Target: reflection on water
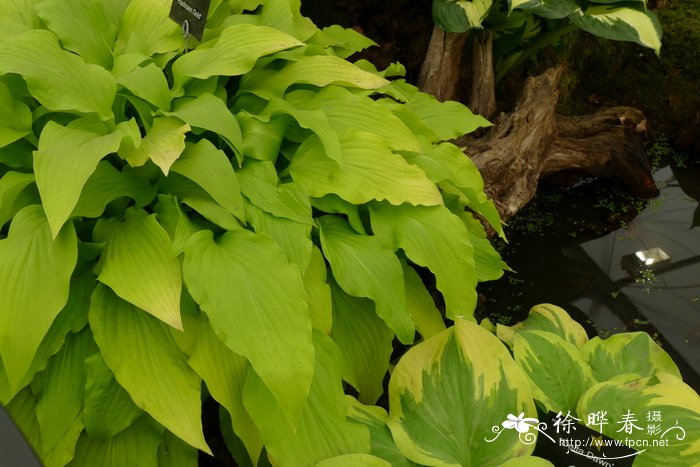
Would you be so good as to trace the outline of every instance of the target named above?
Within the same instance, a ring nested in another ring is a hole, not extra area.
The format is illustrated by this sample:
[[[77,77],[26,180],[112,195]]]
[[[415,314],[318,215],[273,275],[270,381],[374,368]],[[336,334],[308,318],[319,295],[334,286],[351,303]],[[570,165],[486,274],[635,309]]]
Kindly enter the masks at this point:
[[[487,312],[505,315],[520,315],[536,303],[552,302],[568,310],[580,321],[588,325],[589,332],[605,334],[629,330],[645,330],[654,336],[672,356],[683,372],[685,381],[696,389],[700,389],[700,263],[700,164],[682,168],[667,166],[656,171],[655,176],[661,195],[622,227],[603,236],[575,234],[576,216],[585,216],[585,210],[593,209],[594,198],[576,189],[567,194],[556,206],[569,206],[569,212],[554,214],[559,222],[549,227],[544,236],[524,235],[512,240],[514,245],[506,255],[507,261],[517,272],[482,290],[489,299]]]

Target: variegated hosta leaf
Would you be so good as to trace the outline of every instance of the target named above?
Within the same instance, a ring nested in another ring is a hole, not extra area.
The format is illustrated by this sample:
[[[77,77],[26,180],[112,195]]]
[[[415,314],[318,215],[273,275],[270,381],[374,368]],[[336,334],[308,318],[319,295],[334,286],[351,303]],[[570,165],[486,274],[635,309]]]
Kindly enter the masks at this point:
[[[211,454],[203,435],[201,421],[201,378],[186,364],[186,356],[176,345],[167,326],[152,316],[121,299],[104,285],[98,285],[93,293],[89,315],[90,326],[105,362],[112,371],[117,381],[128,392],[135,404],[176,435],[194,447]],[[113,439],[129,436],[130,430],[117,434]]]
[[[345,220],[336,216],[324,216],[319,219],[321,242],[325,258],[330,264],[335,279],[345,292],[356,297],[364,297],[372,299],[376,306],[376,312],[395,333],[402,343],[412,343],[415,331],[414,325],[407,311],[402,269],[399,261],[392,250],[384,248],[378,237],[356,234]]]
[[[432,9],[434,22],[447,32],[459,33],[474,29],[483,29],[482,22],[488,15],[489,10],[493,4],[493,0],[433,0]]]
[[[274,395],[291,426],[296,427],[308,394],[313,372],[314,353],[311,321],[300,271],[296,266],[288,263],[283,253],[274,241],[265,235],[258,235],[242,228],[226,233],[215,241],[210,230],[201,231],[191,237],[185,249],[184,276],[189,292],[209,318],[212,328],[225,345],[237,354],[246,357],[256,373]]]
[[[392,467],[390,463],[378,457],[368,454],[346,454],[325,459],[315,464],[315,467]]]
[[[371,448],[370,453],[389,462],[392,467],[416,467],[415,463],[408,460],[397,447],[390,430],[386,424],[388,417],[387,411],[380,407],[363,405],[351,396],[346,396],[346,400],[348,404],[348,416],[351,421],[367,426],[370,432]]]
[[[244,405],[259,428],[266,448],[273,465],[306,466],[328,458],[344,454],[369,453],[370,449],[369,433],[366,427],[352,422],[346,416],[346,404],[342,386],[340,353],[331,339],[318,331],[314,331],[315,365],[308,398],[300,415],[299,422],[295,430],[289,423],[281,407],[266,385],[255,372],[249,371],[245,384],[243,396]]]
[[[469,467],[473,466],[496,465],[513,457],[528,455],[534,447],[521,443],[516,430],[502,430],[496,438],[492,427],[499,428],[508,415],[524,413],[526,417],[535,417],[536,413],[527,378],[512,359],[506,348],[495,336],[473,323],[458,318],[454,326],[413,347],[401,359],[395,368],[389,383],[390,415],[387,423],[401,452],[411,460],[420,464]]]
[[[572,22],[582,29],[592,34],[608,39],[624,41],[631,41],[652,49],[659,55],[661,46],[661,27],[654,13],[641,6],[620,6],[612,4],[591,6],[570,16]]]
[[[515,335],[512,348],[515,361],[530,379],[533,385],[532,392],[534,399],[542,403],[548,411],[559,412],[574,411],[581,395],[596,382],[593,378],[590,366],[586,363],[580,350],[560,337],[552,333],[544,331],[522,331]]]
[[[553,333],[580,349],[588,342],[588,337],[586,332],[582,326],[570,317],[568,313],[563,309],[555,305],[549,304],[540,304],[532,307],[526,320],[513,326],[497,325],[497,336],[511,347],[516,334],[523,331],[545,331]]]
[[[403,205],[399,206],[389,206],[385,204],[375,204],[370,209],[372,228],[385,245],[395,249],[401,248],[412,262],[429,269],[436,277],[436,285],[445,298],[447,316],[453,319],[461,317],[471,320],[476,302],[476,277],[472,245],[469,240],[469,235],[463,223],[444,206],[428,207]]]
[[[77,261],[77,240],[74,227],[69,222],[53,240],[47,219],[40,205],[32,205],[21,210],[13,219],[7,238],[0,240],[0,351],[11,395],[20,389],[18,385],[28,371],[42,340],[49,330],[53,321],[67,302],[69,294],[70,278]]]
[[[558,19],[565,18],[572,14],[580,7],[576,0],[509,0],[510,6],[510,10],[521,9],[529,11],[544,18],[551,19]]]
[[[513,458],[499,465],[499,467],[556,467],[551,462],[547,460],[540,457],[534,456],[522,456]]]
[[[632,440],[636,445],[629,445],[640,452],[635,458],[633,466],[652,467],[667,465],[690,466],[700,465],[700,440],[697,435],[700,431],[700,396],[677,377],[670,374],[658,373],[655,377],[638,379],[625,382],[610,381],[601,383],[591,388],[582,396],[577,409],[578,417],[590,427],[610,437],[621,441]],[[588,417],[592,414],[604,415],[602,417]]]
[[[619,374],[635,373],[641,377],[651,376],[657,372],[662,372],[674,374],[680,378],[681,374],[670,356],[645,332],[634,332],[617,334],[605,339],[596,337],[587,343],[582,349],[584,357],[592,367],[593,373],[599,381],[606,381]]]
[[[182,329],[180,314],[180,298],[182,287],[182,276],[180,264],[174,253],[169,236],[153,215],[149,215],[143,210],[131,208],[126,211],[123,222],[115,218],[105,222],[95,228],[95,241],[106,243],[99,261],[99,281],[107,285],[120,297],[151,314],[165,323],[177,329]]]

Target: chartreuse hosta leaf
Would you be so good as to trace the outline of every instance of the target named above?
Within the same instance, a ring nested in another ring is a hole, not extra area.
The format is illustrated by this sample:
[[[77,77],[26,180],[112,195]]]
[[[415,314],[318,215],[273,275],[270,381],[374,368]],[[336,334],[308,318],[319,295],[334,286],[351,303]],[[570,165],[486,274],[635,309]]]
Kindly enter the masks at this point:
[[[372,40],[351,28],[347,28],[337,25],[332,25],[319,30],[306,43],[313,43],[332,48],[336,56],[343,58],[347,58],[353,54],[369,47],[379,45]]]
[[[148,215],[144,210],[132,209],[127,210],[123,221],[115,218],[104,222],[95,229],[95,241],[106,242],[99,263],[99,281],[107,285],[120,297],[146,311],[172,327],[182,329],[180,314],[180,296],[182,288],[182,281],[180,263],[173,253],[171,240],[166,232],[153,215]]]
[[[32,116],[29,107],[12,95],[12,89],[4,83],[0,81],[0,147],[3,147],[24,137],[32,131]]]
[[[307,397],[313,372],[314,350],[311,340],[311,323],[300,271],[287,261],[283,253],[274,241],[267,236],[254,234],[247,230],[240,229],[227,232],[215,241],[211,231],[201,231],[191,237],[186,247],[183,269],[185,282],[192,296],[209,318],[212,327],[224,344],[236,353],[248,359],[255,371],[269,388],[291,425],[296,426]]]
[[[309,91],[294,91],[285,96],[285,100],[291,103],[294,107],[305,110],[319,110],[324,113],[332,129],[339,135],[344,135],[348,130],[353,129],[376,134],[384,138],[390,148],[394,150],[420,151],[420,145],[415,136],[402,121],[383,106],[368,98],[354,94],[344,88],[337,86],[328,86],[316,93]]]
[[[500,255],[487,237],[483,224],[471,213],[466,210],[460,203],[456,203],[456,206],[452,205],[448,206],[452,212],[457,214],[469,232],[471,241],[474,248],[475,272],[479,282],[492,280],[496,280],[503,276],[504,270],[511,270],[506,263],[502,260]]]
[[[157,452],[163,436],[163,428],[147,415],[143,415],[127,429],[108,439],[88,437],[84,431],[77,443],[74,459],[69,463],[67,467],[91,467],[95,466],[110,467],[136,466],[143,467],[159,467]]]
[[[197,450],[185,443],[179,438],[167,430],[163,435],[163,440],[158,449],[158,466],[179,467],[197,467],[199,454]]]
[[[216,148],[210,141],[204,139],[195,144],[187,143],[185,150],[172,166],[171,170],[192,180],[201,187],[226,210],[240,219],[245,219],[244,209],[237,176],[228,158],[224,152]]]
[[[175,117],[160,117],[154,119],[152,127],[143,139],[138,147],[122,147],[119,154],[133,167],[143,166],[150,158],[159,168],[167,176],[171,166],[178,158],[185,148],[185,136],[191,129],[188,124]]]
[[[117,27],[110,19],[105,8],[105,3],[100,0],[79,0],[69,3],[59,0],[44,0],[36,5],[37,12],[41,18],[59,38],[63,47],[81,56],[89,63],[97,64],[107,69],[111,68],[112,60],[112,50],[116,37]]]
[[[324,254],[332,269],[334,278],[343,290],[352,296],[369,298],[374,301],[377,315],[394,331],[401,342],[410,343],[414,340],[415,327],[406,308],[405,290],[401,265],[393,251],[384,248],[377,237],[356,234],[345,220],[336,216],[323,216],[319,220],[321,243]]]
[[[90,437],[107,439],[111,438],[126,429],[138,418],[143,414],[142,410],[134,404],[126,390],[116,381],[113,373],[107,366],[99,352],[87,357],[84,362],[86,374],[85,393],[83,412],[83,419],[87,433]]]
[[[172,3],[166,0],[131,0],[121,13],[115,10],[114,15],[119,20],[119,32],[114,49],[115,55],[120,55],[128,53],[137,53],[149,56],[156,54],[162,54],[175,51],[184,46],[181,28],[167,16]],[[113,9],[122,8],[124,0],[116,1]]]
[[[368,454],[346,454],[325,459],[315,464],[315,467],[391,467],[390,463],[378,457]]]
[[[330,335],[340,350],[343,364],[343,379],[349,383],[358,390],[360,400],[366,404],[375,404],[383,392],[383,379],[388,370],[390,357],[393,350],[394,333],[376,314],[374,305],[370,300],[349,296],[338,285],[332,285],[333,313],[332,331]]]
[[[388,425],[401,452],[409,459],[420,464],[467,467],[471,466],[496,465],[513,457],[528,455],[534,447],[521,443],[515,430],[505,430],[493,440],[492,426],[500,427],[508,414],[525,413],[527,418],[537,416],[526,377],[516,365],[504,345],[494,336],[476,324],[457,318],[454,326],[416,345],[403,356],[393,371],[389,385],[390,411]]]
[[[436,136],[439,141],[449,140],[470,133],[478,128],[491,126],[490,122],[481,116],[473,114],[470,109],[458,102],[453,101],[441,102],[431,95],[419,91],[406,102],[406,107],[414,112],[420,119]]]
[[[433,299],[415,270],[405,260],[401,260],[406,293],[406,305],[417,330],[424,338],[428,338],[444,330],[445,324],[440,312],[436,307]]]
[[[184,97],[176,100],[173,104],[173,112],[167,112],[166,115],[177,117],[187,123],[193,128],[211,131],[221,136],[233,151],[240,156],[243,146],[241,130],[237,120],[228,109],[225,102],[212,94],[207,93],[193,99]]]
[[[549,19],[556,19],[565,18],[573,13],[580,7],[576,0],[509,0],[510,10],[520,9],[529,11],[538,16]]]
[[[338,57],[333,56],[313,55],[291,63],[280,70],[267,70],[244,76],[241,81],[241,86],[243,90],[249,91],[266,98],[273,96],[282,96],[290,85],[297,83],[309,84],[320,87],[324,87],[333,84],[349,85],[361,89],[377,89],[388,84],[388,81],[372,73],[364,71],[355,65]]]
[[[553,333],[544,331],[521,331],[515,335],[512,347],[514,358],[519,367],[523,369],[532,382],[532,392],[534,399],[542,403],[547,411],[560,412],[574,411],[579,398],[589,387],[595,383],[590,366],[586,363],[580,350],[572,344]]]
[[[166,325],[120,298],[104,285],[98,285],[93,293],[89,314],[90,326],[105,362],[121,386],[128,392],[135,404],[145,411],[161,424],[190,445],[211,454],[203,436],[201,422],[201,379],[187,364],[187,357],[176,345]],[[128,436],[128,429],[111,439]]]
[[[463,223],[444,206],[425,207],[404,205],[400,206],[392,206],[376,203],[370,209],[372,227],[378,237],[387,245],[396,250],[401,248],[412,262],[429,269],[435,275],[437,288],[441,291],[445,299],[447,316],[451,318],[461,317],[473,320],[472,314],[476,304],[476,277],[472,246],[469,240],[469,235]]]
[[[432,9],[433,19],[437,25],[448,32],[465,32],[471,29],[482,29],[482,20],[485,20],[493,3],[493,0],[433,0]]]
[[[657,372],[662,372],[674,374],[680,378],[681,374],[670,356],[645,332],[634,332],[617,334],[605,339],[595,337],[582,348],[584,357],[592,367],[594,376],[600,381],[606,381],[617,375],[631,373],[637,374],[641,377],[651,376]]]
[[[531,308],[526,320],[513,326],[497,325],[497,336],[511,347],[516,334],[523,331],[545,331],[553,333],[557,335],[576,347],[580,349],[588,342],[588,337],[586,332],[581,325],[571,318],[565,310],[555,305],[549,304],[539,304]],[[608,378],[598,379],[602,381]]]
[[[88,64],[80,57],[61,48],[55,35],[47,30],[29,30],[8,40],[0,41],[0,74],[17,73],[24,78],[33,97],[49,110],[56,111],[67,111],[88,114],[94,113],[102,120],[109,120],[113,118],[112,105],[117,89],[116,82],[112,75],[100,66]]]
[[[16,214],[17,210],[14,209],[14,205],[20,194],[29,186],[34,183],[34,175],[32,174],[12,171],[8,171],[0,177],[0,225],[3,225]]]
[[[40,428],[42,443],[41,457],[45,458],[65,435],[82,410],[86,377],[85,360],[89,355],[98,351],[89,330],[85,329],[77,334],[69,334],[61,351],[51,357],[45,370],[37,375],[31,384],[32,390],[38,399],[36,413]]]
[[[124,138],[140,140],[140,133],[134,120],[119,124],[114,132],[105,134],[105,128],[98,120],[79,119],[66,126],[61,126],[50,120],[46,125],[39,138],[39,147],[34,153],[34,167],[37,184],[53,235],[56,236],[78,202],[83,187],[90,176],[95,170],[100,160],[119,149]]]
[[[149,63],[142,66],[139,66],[145,57],[139,54],[129,54],[116,57],[115,62],[115,69],[111,71],[117,79],[117,83],[128,90],[136,96],[140,98],[162,110],[168,110],[170,107],[171,96],[167,80],[161,69],[153,63]],[[120,68],[129,63],[133,63],[134,59],[137,61],[131,69],[123,70]]]
[[[383,138],[372,133],[350,131],[340,139],[341,147],[341,160],[337,161],[328,157],[319,138],[315,136],[309,137],[298,149],[289,167],[292,178],[302,184],[311,197],[320,197],[333,193],[354,204],[363,204],[373,200],[386,200],[395,205],[406,203],[421,205],[442,205],[442,198],[437,188],[420,168],[410,164],[402,157],[392,152]]]
[[[173,63],[174,91],[177,95],[183,92],[183,87],[193,78],[204,79],[214,76],[237,76],[242,75],[250,71],[260,57],[293,47],[303,45],[297,39],[273,28],[262,26],[255,26],[248,24],[238,24],[226,28],[211,47],[200,47],[187,54],[183,55]]]
[[[700,439],[696,436],[700,429],[700,398],[696,392],[672,374],[657,373],[656,377],[635,379],[625,382],[607,381],[594,386],[585,393],[579,402],[577,410],[580,419],[592,428],[610,437],[625,442],[630,439],[636,445],[630,446],[640,453],[634,458],[634,466],[651,467],[666,465],[691,466],[700,464]],[[591,418],[591,414],[603,415]]]
[[[654,50],[656,54],[660,56],[661,40],[661,27],[654,13],[642,6],[628,4],[623,6],[615,4],[608,5],[595,5],[578,11],[570,16],[572,22],[582,29],[592,34],[608,39],[624,41],[631,41]]]
[[[8,381],[9,387],[13,394],[21,387],[17,385],[22,380],[30,366],[40,344],[54,320],[68,299],[70,278],[77,261],[77,241],[75,231],[72,224],[65,225],[54,240],[41,206],[33,205],[21,210],[13,219],[7,238],[0,241],[0,351]]]
[[[184,332],[172,331],[173,336],[178,345],[189,357],[188,363],[205,382],[210,393],[228,412],[231,418],[233,430],[242,441],[255,466],[263,447],[259,432],[253,421],[243,405],[243,389],[249,365],[245,358],[236,354],[230,349],[217,337],[206,318],[203,314],[183,313]]]
[[[314,245],[311,250],[309,265],[303,276],[305,290],[313,327],[326,334],[330,333],[332,325],[332,304],[331,291],[327,279],[327,269],[325,261],[320,249]]]
[[[414,467],[416,464],[408,460],[397,447],[390,430],[386,424],[388,417],[387,413],[382,407],[363,405],[351,396],[346,396],[346,400],[348,404],[348,418],[352,421],[366,426],[369,430],[370,434],[371,448],[370,453],[389,462],[392,467]]]
[[[341,382],[341,361],[338,349],[330,338],[318,331],[314,331],[315,363],[308,399],[302,410],[296,430],[286,420],[281,407],[266,385],[254,371],[249,371],[245,384],[243,397],[244,405],[259,428],[269,456],[274,465],[312,466],[318,461],[344,454],[369,453],[370,449],[369,433],[366,427],[349,421],[346,417],[346,404]]]

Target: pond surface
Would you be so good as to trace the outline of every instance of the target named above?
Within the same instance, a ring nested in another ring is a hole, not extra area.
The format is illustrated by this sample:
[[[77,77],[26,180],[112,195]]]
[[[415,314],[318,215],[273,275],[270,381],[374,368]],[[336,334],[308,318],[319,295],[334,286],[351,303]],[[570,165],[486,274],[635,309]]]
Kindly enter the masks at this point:
[[[610,182],[588,182],[567,190],[546,188],[533,205],[511,222],[508,245],[502,251],[505,260],[516,271],[493,283],[486,284],[479,290],[486,298],[486,312],[501,319],[523,319],[531,306],[545,302],[561,306],[586,327],[590,335],[643,330],[652,335],[672,357],[681,370],[685,382],[700,392],[700,206],[700,164],[676,158],[655,171],[654,177],[661,192],[658,198],[645,202],[634,200],[616,188],[610,189]]]

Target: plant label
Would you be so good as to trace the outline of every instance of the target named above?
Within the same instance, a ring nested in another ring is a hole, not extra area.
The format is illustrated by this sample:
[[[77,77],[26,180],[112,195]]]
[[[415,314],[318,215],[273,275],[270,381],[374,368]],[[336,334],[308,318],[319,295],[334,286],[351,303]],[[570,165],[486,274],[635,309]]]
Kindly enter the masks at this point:
[[[204,29],[211,0],[173,0],[169,17],[177,23],[182,26],[186,34],[189,34],[201,41]],[[188,24],[185,26],[185,21]]]

